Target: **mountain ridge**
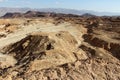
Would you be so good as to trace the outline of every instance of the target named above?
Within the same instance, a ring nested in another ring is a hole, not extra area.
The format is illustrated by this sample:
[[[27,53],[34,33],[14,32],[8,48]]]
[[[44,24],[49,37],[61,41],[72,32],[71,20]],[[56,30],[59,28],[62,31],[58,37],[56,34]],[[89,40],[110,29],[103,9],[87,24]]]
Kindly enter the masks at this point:
[[[89,10],[79,10],[71,9],[57,8],[33,8],[35,9],[29,8],[10,8],[4,7],[0,7],[0,16],[2,16],[6,14],[7,13],[12,13],[17,12],[24,13],[28,11],[34,11],[47,12],[53,12],[57,13],[70,14],[82,15],[86,13],[87,13],[99,16],[119,16],[120,14],[120,13],[108,12],[100,12]]]

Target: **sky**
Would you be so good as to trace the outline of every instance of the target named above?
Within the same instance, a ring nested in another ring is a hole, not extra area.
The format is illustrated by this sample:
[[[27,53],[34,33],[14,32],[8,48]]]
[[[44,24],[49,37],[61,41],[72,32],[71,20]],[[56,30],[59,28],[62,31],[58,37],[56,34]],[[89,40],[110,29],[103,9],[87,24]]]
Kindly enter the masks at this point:
[[[15,8],[16,7],[25,8],[23,7],[28,8],[64,8],[69,9],[84,10],[90,10],[102,12],[120,12],[120,0],[0,0],[0,7],[11,7]]]

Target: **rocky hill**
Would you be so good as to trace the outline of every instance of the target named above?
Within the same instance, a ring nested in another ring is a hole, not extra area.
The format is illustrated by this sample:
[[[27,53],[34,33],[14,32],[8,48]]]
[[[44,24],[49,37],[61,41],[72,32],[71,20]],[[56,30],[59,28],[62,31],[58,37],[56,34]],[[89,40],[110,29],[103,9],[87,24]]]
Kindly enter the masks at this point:
[[[86,16],[69,15],[63,14],[49,13],[29,11],[25,13],[8,13],[3,17],[5,18],[0,19],[0,80],[120,80],[120,26],[120,18],[118,17],[108,17]]]

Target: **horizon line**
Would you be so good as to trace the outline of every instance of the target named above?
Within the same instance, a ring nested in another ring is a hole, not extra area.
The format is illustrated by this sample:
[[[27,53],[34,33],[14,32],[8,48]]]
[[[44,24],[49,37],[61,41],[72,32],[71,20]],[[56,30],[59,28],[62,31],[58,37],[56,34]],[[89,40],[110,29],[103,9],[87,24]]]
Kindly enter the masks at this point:
[[[116,12],[106,11],[98,11],[87,9],[78,9],[66,8],[51,8],[53,7],[49,8],[43,8],[45,7],[38,8],[26,7],[0,7],[1,8],[19,8],[19,9],[21,8],[26,9],[24,8],[33,9],[66,9],[70,10],[83,11],[89,11],[101,13],[114,13],[119,14],[120,12]]]

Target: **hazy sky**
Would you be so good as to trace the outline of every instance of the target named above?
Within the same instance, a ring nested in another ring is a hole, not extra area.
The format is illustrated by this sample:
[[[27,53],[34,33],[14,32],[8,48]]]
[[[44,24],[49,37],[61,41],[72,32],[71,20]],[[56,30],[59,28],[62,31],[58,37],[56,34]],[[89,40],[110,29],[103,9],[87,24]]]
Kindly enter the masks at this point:
[[[120,12],[120,0],[0,0],[0,7],[21,7],[36,8],[62,8],[75,9],[79,10],[83,9],[88,10],[100,11],[109,12]]]

